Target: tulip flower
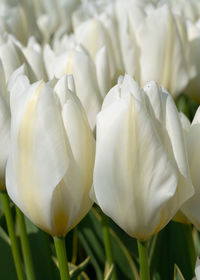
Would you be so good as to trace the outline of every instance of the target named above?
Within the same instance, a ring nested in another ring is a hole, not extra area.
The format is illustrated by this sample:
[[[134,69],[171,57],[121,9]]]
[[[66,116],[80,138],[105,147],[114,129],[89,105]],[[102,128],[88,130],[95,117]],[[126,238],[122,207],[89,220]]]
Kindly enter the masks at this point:
[[[200,4],[199,0],[189,0],[191,1],[183,0],[161,0],[163,1],[158,1],[158,5],[163,5],[163,3],[167,3],[172,9],[175,13],[179,14],[189,20],[193,22],[195,22],[200,16]]]
[[[72,15],[74,11],[79,6],[80,2],[80,0],[69,0],[65,1],[61,0],[55,1],[54,0],[42,1],[33,0],[33,4],[35,12],[37,16],[37,24],[43,36],[43,41],[47,43],[48,41],[49,43],[50,36],[56,32],[59,27],[64,27],[67,32],[71,32],[72,30]]]
[[[48,76],[50,80],[54,77],[59,78],[66,74],[72,74],[74,78],[76,90],[77,94],[80,99],[88,117],[88,120],[92,129],[96,128],[95,127],[96,121],[96,115],[100,110],[102,102],[102,97],[98,85],[96,74],[95,64],[85,50],[79,46],[69,51],[57,54],[51,49],[48,44],[44,49],[44,60]]]
[[[42,48],[40,44],[38,43],[34,37],[30,37],[28,41],[28,43],[26,47],[19,45],[20,49],[24,55],[32,69],[35,75],[35,76],[38,80],[41,79],[47,80],[47,76],[44,64],[43,57]]]
[[[186,25],[186,21],[178,15],[174,13],[167,5],[163,5],[160,7],[148,6],[135,4],[131,1],[120,1],[117,4],[117,14],[120,36],[120,41],[126,73],[134,75],[141,86],[144,86],[147,81],[154,80],[163,86],[175,97],[182,93],[191,79],[195,77],[196,73],[195,65],[191,57],[192,50],[189,42]]]
[[[39,30],[36,23],[36,19],[32,3],[32,1],[23,1],[25,0],[20,1],[20,3],[16,1],[12,1],[2,0],[0,3],[0,16],[1,28],[0,26],[1,33],[7,32],[15,36],[21,43],[26,44],[29,36],[37,36],[38,39],[40,36]]]
[[[126,75],[123,80],[110,90],[105,99],[103,104],[102,109],[97,118],[97,143],[95,164],[94,171],[94,188],[91,192],[92,196],[105,213],[110,217],[125,231],[130,235],[140,240],[148,240],[151,236],[159,231],[169,222],[184,203],[187,200],[192,196],[194,192],[190,177],[182,131],[178,113],[172,97],[162,88],[156,82],[150,82],[145,85],[144,89],[140,89],[138,85],[130,76]]]
[[[184,214],[188,219],[191,223],[193,223],[198,230],[200,230],[200,215],[199,211],[200,197],[200,184],[199,186],[200,178],[199,170],[200,166],[200,154],[199,150],[200,128],[200,107],[197,111],[191,124],[190,123],[190,122],[184,114],[181,114],[180,117],[186,141],[186,145],[187,149],[189,165],[192,182],[194,187],[195,191],[194,195],[187,201],[186,202],[181,209]]]
[[[11,140],[10,151],[6,171],[6,182],[8,194],[14,202],[30,220],[39,227],[53,236],[63,236],[79,222],[86,214],[92,206],[92,202],[89,197],[89,193],[92,183],[92,178],[95,146],[92,132],[91,131],[84,111],[76,95],[71,91],[73,84],[70,77],[65,76],[54,85],[55,81],[45,83],[42,81],[30,84],[25,74],[17,77],[10,91],[11,123]]]
[[[0,58],[2,62],[3,68],[5,75],[5,79],[7,83],[9,79],[15,70],[25,63],[26,65],[27,71],[29,72],[29,76],[31,79],[31,81],[35,81],[36,77],[33,70],[31,66],[28,62],[23,53],[21,48],[21,44],[14,37],[9,35],[9,34],[4,33],[6,34],[0,35]]]
[[[115,80],[118,75],[124,72],[123,64],[122,62],[121,53],[119,49],[119,42],[117,26],[115,17],[111,14],[104,13],[97,17],[89,19],[81,24],[76,28],[74,32],[76,40],[78,43],[84,46],[91,56],[94,61],[97,53],[101,48],[105,46],[108,54],[108,61],[110,66],[111,76],[112,80]]]
[[[24,66],[21,67],[15,71],[9,80],[8,83],[6,83],[4,71],[2,63],[0,59],[0,133],[1,131],[0,140],[0,150],[1,148],[0,157],[0,190],[4,190],[6,189],[5,180],[5,175],[6,165],[8,157],[9,152],[10,136],[10,122],[11,116],[9,104],[9,91],[18,75],[19,75],[26,72],[26,67]]]

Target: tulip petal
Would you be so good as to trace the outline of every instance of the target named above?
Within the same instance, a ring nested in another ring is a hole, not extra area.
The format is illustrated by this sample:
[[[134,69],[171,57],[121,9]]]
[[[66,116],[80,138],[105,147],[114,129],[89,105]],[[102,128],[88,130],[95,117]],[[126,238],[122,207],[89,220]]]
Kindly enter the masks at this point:
[[[66,233],[78,223],[82,219],[92,206],[92,202],[89,197],[89,192],[92,185],[92,177],[94,161],[95,147],[95,141],[89,125],[87,119],[86,115],[76,95],[75,95],[68,90],[65,93],[65,103],[63,104],[62,115],[66,132],[68,136],[70,146],[72,150],[73,158],[70,162],[67,171],[62,180],[57,186],[53,193],[52,206],[52,211],[54,219],[55,235],[58,236],[61,234]],[[56,85],[57,90],[61,90],[60,86],[67,82],[66,77],[63,77]],[[63,86],[63,90],[67,87]]]
[[[184,213],[197,228],[199,231],[200,229],[200,214],[199,210],[200,196],[200,174],[199,170],[200,166],[199,164],[200,152],[199,146],[200,132],[200,107],[196,113],[189,131],[188,130],[187,141],[188,159],[189,161],[190,171],[193,184],[195,188],[195,194],[191,199],[187,201],[183,208]]]

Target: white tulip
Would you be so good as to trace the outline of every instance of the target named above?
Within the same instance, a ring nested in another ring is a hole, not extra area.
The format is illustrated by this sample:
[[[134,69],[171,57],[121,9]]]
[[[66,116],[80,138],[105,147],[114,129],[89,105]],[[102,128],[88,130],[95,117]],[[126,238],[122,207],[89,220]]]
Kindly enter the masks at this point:
[[[9,152],[10,138],[10,127],[11,117],[9,99],[10,89],[15,81],[16,78],[23,73],[27,72],[25,65],[24,65],[15,71],[12,75],[8,82],[9,83],[6,83],[5,76],[2,63],[0,59],[0,132],[1,130],[0,139],[0,190],[4,190],[6,188],[5,179],[6,165],[8,157]]]
[[[119,47],[120,44],[119,39],[117,27],[116,19],[113,14],[108,14],[105,12],[97,17],[89,19],[78,26],[74,31],[76,40],[79,44],[83,45],[89,53],[92,59],[95,60],[97,53],[101,48],[105,46],[108,55],[108,59],[111,75],[112,82],[116,82],[116,78],[121,74],[124,73],[123,62],[122,63],[121,51]]]
[[[94,198],[105,213],[110,217],[123,229],[130,235],[142,240],[146,240],[159,231],[170,221],[186,200],[190,198],[194,192],[192,184],[190,180],[182,129],[176,107],[172,98],[164,89],[159,87],[155,82],[151,82],[145,85],[144,89],[140,90],[138,85],[130,76],[126,75],[124,80],[110,90],[104,101],[102,109],[97,118],[97,140],[96,156],[94,172]]]
[[[190,79],[194,78],[196,74],[194,62],[191,58],[191,46],[189,42],[186,25],[186,22],[178,15],[172,12],[172,10],[166,5],[162,5],[161,7],[157,7],[151,2],[145,4],[145,2],[129,1],[118,1],[116,5],[116,13],[118,21],[118,26],[120,38],[120,43],[124,66],[126,72],[134,77],[143,87],[147,81],[154,80],[163,86],[175,97],[182,93],[186,87]]]
[[[28,41],[28,43],[26,47],[20,46],[21,50],[23,53],[28,62],[31,66],[36,78],[39,80],[40,79],[42,79],[47,80],[47,76],[46,71],[44,64],[43,57],[43,51],[41,45],[38,43],[37,42],[34,37],[30,37]]]
[[[158,1],[158,5],[163,5],[163,3],[167,3],[173,10],[176,13],[181,15],[181,16],[194,22],[200,17],[200,4],[199,0],[189,0],[191,1],[185,0],[161,0],[163,1]]]
[[[196,73],[193,61],[190,58],[190,46],[187,34],[182,35],[181,31],[186,32],[185,22],[179,20],[166,5],[161,7],[150,12],[145,19],[143,24],[139,28],[137,34],[137,41],[140,48],[140,63],[141,75],[140,80],[142,86],[148,81],[152,79],[164,86],[174,97],[178,96],[186,87],[190,79],[194,77]]]
[[[33,3],[37,16],[37,24],[40,30],[43,35],[43,42],[48,43],[50,39],[51,35],[53,35],[57,30],[60,26],[65,26],[67,32],[71,32],[72,30],[72,16],[75,9],[79,6],[80,2],[80,0],[47,0],[42,1],[34,0]]]
[[[9,157],[6,170],[7,177],[6,182],[8,194],[15,203],[30,219],[34,223],[42,229],[54,236],[63,236],[79,222],[86,214],[92,206],[92,202],[89,197],[89,193],[92,183],[92,178],[95,146],[95,142],[84,111],[76,95],[69,90],[72,86],[71,79],[65,76],[57,82],[55,88],[52,88],[55,81],[47,83],[39,81],[31,85],[26,76],[20,74],[12,85],[10,97],[11,114],[12,118],[11,123],[11,144]]]
[[[1,31],[2,31],[10,33],[16,37],[21,43],[26,44],[29,36],[31,35],[33,36],[37,36],[38,40],[40,38],[40,34],[38,29],[36,25],[36,19],[34,11],[32,5],[31,1],[21,0],[20,2],[18,1],[11,1],[4,0],[0,1],[0,11]]]
[[[200,129],[200,109],[199,107],[191,124],[187,117],[182,114],[181,115],[180,117],[185,136],[187,148],[188,158],[191,176],[192,182],[194,186],[195,192],[193,196],[184,204],[181,210],[190,221],[190,222],[194,224],[197,229],[200,230],[200,215],[199,211],[200,197],[200,176],[199,172],[200,164],[200,153],[199,149]]]
[[[96,74],[95,64],[87,53],[84,49],[78,46],[70,51],[67,51],[57,55],[56,53],[52,51],[48,45],[44,48],[44,59],[47,72],[50,79],[51,79],[55,76],[57,78],[61,78],[65,74],[72,74],[75,82],[76,92],[81,101],[84,108],[87,114],[90,125],[93,130],[96,123],[96,115],[100,110],[102,102],[102,97],[98,85]]]
[[[15,70],[21,66],[22,64],[26,64],[27,71],[29,72],[29,76],[31,80],[31,81],[35,81],[36,77],[33,70],[31,66],[28,62],[22,51],[22,47],[19,41],[18,41],[12,36],[5,33],[6,34],[0,35],[0,58],[2,62],[3,68],[5,75],[6,83],[9,79]]]

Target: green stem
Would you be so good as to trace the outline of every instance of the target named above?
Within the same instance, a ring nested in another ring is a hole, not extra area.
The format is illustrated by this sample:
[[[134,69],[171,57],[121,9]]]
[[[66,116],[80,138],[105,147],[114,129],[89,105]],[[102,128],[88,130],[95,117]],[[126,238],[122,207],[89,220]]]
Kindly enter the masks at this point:
[[[61,280],[70,280],[68,264],[67,256],[66,252],[65,239],[64,237],[54,237],[54,242],[57,256],[59,265],[60,277],[61,275]]]
[[[140,268],[140,272],[141,280],[150,280],[150,275],[149,271],[148,258],[147,246],[147,242],[143,242],[138,240],[137,241],[139,256]]]
[[[24,215],[18,207],[16,207],[16,211],[19,225],[20,236],[22,248],[22,250],[24,258],[25,266],[27,277],[28,280],[35,280],[35,275],[34,270],[31,253],[28,237],[26,230]]]
[[[114,262],[112,248],[110,236],[109,227],[109,221],[107,216],[102,212],[101,214],[102,218],[102,226],[104,242],[105,249],[107,261],[108,261],[109,267],[113,264],[114,265]],[[111,280],[116,280],[117,278],[115,266],[113,269]]]
[[[10,201],[6,191],[1,191],[1,197],[5,213],[5,215],[8,231],[11,243],[11,248],[14,260],[16,270],[18,279],[20,280],[24,280],[25,279],[23,270],[22,265],[21,259],[20,250],[17,238],[15,232],[15,230],[14,223],[10,206]]]

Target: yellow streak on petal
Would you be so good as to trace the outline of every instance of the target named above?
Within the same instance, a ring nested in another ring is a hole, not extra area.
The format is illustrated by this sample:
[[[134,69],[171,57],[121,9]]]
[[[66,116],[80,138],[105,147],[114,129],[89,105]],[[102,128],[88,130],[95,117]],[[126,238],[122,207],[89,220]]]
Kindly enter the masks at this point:
[[[68,59],[66,67],[65,74],[69,75],[72,74],[73,74],[72,71],[72,63],[73,51],[71,51],[68,57]]]
[[[45,227],[40,225],[40,221],[42,220],[40,208],[41,207],[38,202],[39,195],[36,191],[37,178],[34,175],[34,166],[32,165],[33,147],[35,116],[39,94],[43,83],[43,81],[41,81],[34,93],[28,102],[24,113],[21,121],[21,125],[19,129],[18,142],[18,158],[17,173],[19,185],[20,194],[22,198],[23,203],[29,217],[39,226]]]

